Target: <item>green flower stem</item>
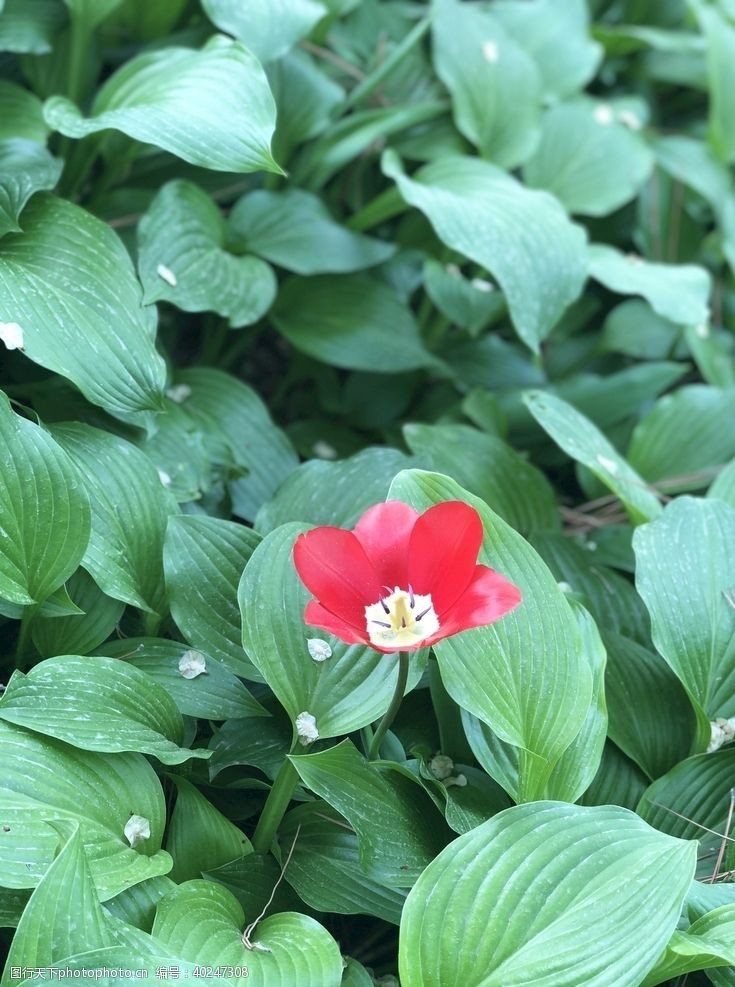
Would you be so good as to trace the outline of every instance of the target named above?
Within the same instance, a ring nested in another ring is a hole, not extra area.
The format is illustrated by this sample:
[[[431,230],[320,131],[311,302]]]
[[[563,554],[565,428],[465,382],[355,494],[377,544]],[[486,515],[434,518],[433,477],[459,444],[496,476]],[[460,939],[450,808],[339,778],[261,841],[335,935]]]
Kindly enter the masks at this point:
[[[20,622],[16,648],[16,665],[21,670],[27,667],[32,654],[31,633],[32,624],[38,610],[38,604],[24,607]]]
[[[393,696],[390,704],[376,730],[369,748],[368,759],[373,761],[378,757],[381,744],[389,728],[392,724],[396,716],[404,696],[408,677],[409,665],[409,653],[401,650],[398,661],[398,676]]]
[[[290,802],[299,779],[299,777],[288,756],[281,766],[266,801],[251,842],[255,852],[262,853],[268,852],[272,844],[279,826]]]

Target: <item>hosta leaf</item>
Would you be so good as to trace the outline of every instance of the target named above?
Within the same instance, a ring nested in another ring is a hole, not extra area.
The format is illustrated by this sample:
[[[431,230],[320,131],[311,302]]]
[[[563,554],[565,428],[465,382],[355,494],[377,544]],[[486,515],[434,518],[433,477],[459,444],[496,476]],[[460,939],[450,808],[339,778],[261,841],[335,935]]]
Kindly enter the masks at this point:
[[[733,86],[735,79],[733,72],[733,58],[735,54],[735,27],[720,10],[697,1],[691,5],[695,11],[706,41],[706,57],[710,91],[709,116],[709,140],[718,156],[725,162],[735,161],[735,144],[730,123],[735,106],[733,98]]]
[[[481,154],[501,167],[513,168],[525,160],[537,144],[541,97],[540,76],[534,61],[513,38],[508,36],[491,10],[450,0],[435,0],[432,27],[434,64],[439,77],[451,93],[455,120],[458,128],[479,150]]]
[[[649,486],[621,456],[596,425],[564,400],[548,392],[531,391],[524,394],[524,401],[534,417],[559,447],[571,457],[584,465],[622,501],[634,522],[646,521],[657,516],[661,511],[659,500]]]
[[[177,764],[191,757],[209,757],[207,750],[192,751],[179,747],[183,737],[183,720],[172,698],[145,673],[123,661],[104,657],[58,656],[38,663],[27,675],[15,671],[0,701],[0,719],[58,739],[83,750],[113,753],[131,751],[153,754],[166,764]]]
[[[718,475],[710,487],[707,493],[707,497],[715,497],[725,501],[735,508],[735,460],[732,460]]]
[[[103,591],[110,596],[162,616],[165,608],[165,595],[161,560],[164,536],[169,515],[177,513],[178,508],[173,498],[165,489],[155,468],[143,453],[127,441],[104,431],[82,424],[67,424],[53,427],[54,437],[69,455],[82,474],[92,502],[92,532],[83,563]]]
[[[612,806],[589,808],[552,802],[512,807],[452,843],[423,873],[406,902],[401,925],[400,972],[403,987],[436,987],[452,983],[470,987],[512,987],[533,982],[542,985],[582,983],[604,987],[636,987],[659,956],[674,929],[695,867],[696,845],[662,836],[625,809]],[[487,935],[487,928],[502,930],[502,935]]]
[[[47,136],[48,129],[43,118],[42,104],[38,98],[28,90],[10,81],[0,80],[0,140],[4,141],[17,138],[44,144]],[[3,16],[0,12],[0,37],[2,32]]]
[[[294,540],[307,526],[292,523],[281,526],[267,536],[255,550],[245,569],[238,591],[243,629],[243,645],[248,656],[285,709],[293,722],[301,712],[309,712],[315,717],[320,737],[336,737],[362,727],[376,719],[388,708],[398,673],[397,658],[360,645],[350,646],[318,629],[305,626],[303,615],[306,604],[311,597],[297,575],[292,556]],[[314,638],[327,641],[333,655],[318,663],[311,658],[307,641]],[[409,688],[413,688],[422,674],[427,654],[420,650],[412,655]]]
[[[455,324],[466,329],[470,335],[477,336],[489,322],[501,315],[505,309],[505,302],[502,295],[491,282],[481,278],[466,279],[455,265],[444,265],[431,258],[424,263],[424,288],[438,309]]]
[[[531,187],[544,189],[552,193],[573,213],[594,216],[604,216],[630,201],[638,193],[653,168],[653,156],[641,137],[617,119],[613,108],[606,104],[583,100],[552,106],[543,117],[540,142],[533,156],[525,162],[523,173],[525,182]]]
[[[685,974],[699,970],[735,965],[735,905],[729,904],[713,910],[696,921],[687,930],[677,930],[668,944],[665,952],[641,986],[647,987],[668,982]],[[721,971],[730,975],[725,982],[731,982],[732,971]]]
[[[202,0],[202,5],[210,20],[221,30],[233,35],[254,52],[261,62],[267,62],[283,56],[297,41],[309,34],[313,26],[327,14],[325,6],[317,0],[250,0],[246,5],[234,0]]]
[[[735,509],[717,499],[699,499],[681,496],[668,505],[660,518],[636,531],[633,542],[636,555],[636,586],[651,614],[653,640],[656,647],[682,682],[699,715],[711,720],[718,716],[735,716],[735,609],[726,596],[733,588],[732,560],[735,556]],[[710,737],[702,736],[705,745]]]
[[[43,601],[62,585],[81,563],[90,535],[90,505],[78,470],[62,448],[40,427],[14,413],[5,394],[0,391],[0,447],[3,466],[0,479],[0,597],[20,605]]]
[[[358,836],[361,863],[369,878],[389,887],[410,887],[445,842],[448,834],[422,785],[405,769],[393,770],[386,764],[368,762],[348,739],[338,745],[318,754],[293,756],[291,760],[303,782],[346,818]]]
[[[3,320],[19,324],[23,333],[25,354],[33,361],[71,380],[89,400],[116,416],[145,421],[150,410],[160,410],[165,376],[165,364],[156,351],[153,335],[156,311],[142,307],[142,294],[129,257],[117,235],[107,225],[72,203],[44,194],[35,195],[23,212],[23,232],[7,234],[0,243],[0,292],[4,297]]]
[[[709,316],[708,300],[711,287],[710,275],[702,266],[663,264],[644,260],[636,255],[625,255],[611,246],[592,244],[589,249],[589,274],[596,280],[612,291],[623,294],[641,295],[659,315],[676,323],[697,325],[707,323]]]
[[[161,876],[148,879],[125,890],[105,903],[105,909],[110,915],[138,928],[148,933],[152,927],[157,905],[161,898],[175,887],[174,882],[167,876]]]
[[[731,188],[731,179],[727,168],[718,158],[710,146],[703,141],[677,134],[659,138],[653,145],[658,164],[670,174],[700,194],[718,211],[722,208]]]
[[[252,716],[228,720],[213,735],[208,746],[214,752],[208,764],[210,778],[215,778],[219,772],[234,765],[244,765],[256,767],[271,779],[275,778],[291,747],[293,730],[291,724],[283,713],[265,719]]]
[[[56,617],[35,616],[32,625],[32,639],[42,657],[51,657],[61,654],[85,655],[93,652],[95,648],[107,639],[117,625],[125,608],[123,603],[105,595],[86,571],[80,568],[67,583],[67,588],[72,599],[83,612],[75,615]]]
[[[24,207],[33,194],[39,191],[52,189],[56,185],[62,169],[62,162],[55,158],[41,145],[33,141],[17,138],[0,140],[0,237],[9,232],[17,232],[21,230],[20,215]]]
[[[648,783],[648,779],[638,766],[621,751],[609,738],[603,750],[603,754],[599,769],[592,783],[579,801],[586,805],[620,805],[635,811]]]
[[[203,191],[191,182],[175,180],[163,186],[140,222],[138,229],[138,266],[146,303],[166,300],[186,312],[214,311],[228,320],[232,328],[240,328],[256,321],[268,310],[276,295],[275,275],[268,264],[256,257],[235,257],[224,250],[225,225],[218,207]]]
[[[56,0],[5,0],[0,16],[0,51],[38,55],[51,52],[57,33],[66,20],[64,7]]]
[[[218,967],[229,966],[249,969],[246,977],[222,977],[221,984],[248,987],[249,980],[275,987],[340,987],[342,962],[338,945],[321,925],[310,917],[291,912],[273,915],[259,922],[252,939],[265,946],[267,951],[244,949],[241,936],[247,923],[242,909],[231,893],[221,886],[208,881],[189,881],[165,897],[160,903],[153,929],[153,938],[187,961]]]
[[[153,768],[140,754],[103,754],[75,749],[61,742],[29,732],[6,722],[0,722],[0,736],[3,752],[3,773],[0,782],[0,816],[5,829],[0,844],[0,878],[4,886],[12,888],[35,887],[53,859],[59,837],[47,823],[59,819],[78,820],[97,890],[102,900],[112,897],[125,888],[151,877],[166,873],[171,867],[171,858],[160,850],[165,820],[165,807],[162,789]],[[142,816],[150,822],[151,836],[133,849],[123,833],[131,814]]]
[[[278,192],[257,190],[242,197],[233,207],[228,220],[228,243],[239,252],[252,252],[287,270],[303,275],[330,273],[346,273],[372,267],[383,262],[395,252],[394,245],[350,231],[335,221],[320,198],[302,190],[294,188]],[[318,251],[313,248],[316,241],[319,245]]]
[[[284,283],[270,317],[276,327],[295,348],[321,361],[341,368],[363,370],[379,373],[399,373],[437,363],[436,359],[424,347],[417,323],[410,309],[389,286],[363,273],[338,276],[294,277]]]
[[[499,571],[521,589],[524,598],[518,608],[494,624],[444,639],[434,646],[444,685],[456,703],[487,723],[505,742],[520,748],[519,799],[524,800],[541,797],[556,762],[581,729],[587,715],[592,693],[592,675],[576,618],[551,573],[530,545],[482,502],[447,477],[411,469],[400,474],[392,484],[389,497],[407,502],[421,512],[442,501],[463,500],[476,509],[482,519],[485,535],[479,561]]]
[[[260,539],[250,528],[227,521],[203,516],[176,516],[169,519],[163,556],[167,592],[173,618],[187,640],[195,647],[210,655],[229,671],[251,678],[255,670],[243,652],[241,620],[237,596],[238,585],[245,567]]]
[[[226,172],[280,171],[270,152],[270,142],[275,126],[275,105],[263,70],[256,58],[239,42],[217,34],[199,51],[176,47],[167,47],[141,54],[129,60],[103,84],[96,97],[91,117],[85,118],[72,102],[62,97],[53,97],[45,103],[45,118],[50,127],[70,137],[78,138],[109,129],[118,130],[138,141],[155,145],[195,165]]]
[[[122,0],[64,0],[75,22],[83,24],[86,30],[92,30],[108,17],[122,2]]]
[[[284,163],[288,161],[294,148],[299,144],[321,134],[330,124],[335,107],[341,103],[345,94],[343,89],[320,69],[315,61],[305,52],[297,48],[282,58],[267,65],[268,79],[277,104],[277,128],[274,140],[276,158]]]
[[[170,695],[183,715],[217,721],[228,718],[263,717],[266,713],[262,706],[254,699],[240,680],[223,665],[211,659],[209,652],[193,652],[187,645],[177,641],[146,638],[127,638],[108,642],[97,649],[97,654],[123,659],[128,664],[143,671]],[[187,659],[203,660],[205,670],[192,678],[185,677],[178,665]]]
[[[509,175],[485,161],[466,157],[446,157],[423,168],[412,178],[405,176],[395,155],[385,154],[382,167],[388,177],[394,179],[403,198],[426,215],[441,240],[448,246],[486,268],[498,282],[506,297],[511,317],[521,339],[535,352],[566,309],[579,295],[586,276],[585,235],[581,228],[571,223],[560,204],[547,193],[525,188]]]

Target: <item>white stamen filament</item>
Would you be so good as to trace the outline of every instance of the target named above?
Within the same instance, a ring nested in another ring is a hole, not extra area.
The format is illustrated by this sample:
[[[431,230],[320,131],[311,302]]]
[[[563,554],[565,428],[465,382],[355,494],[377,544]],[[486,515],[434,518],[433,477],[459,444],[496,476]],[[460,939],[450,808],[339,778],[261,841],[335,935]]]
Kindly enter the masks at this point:
[[[421,595],[395,587],[392,593],[365,608],[366,629],[371,643],[384,648],[394,647],[398,650],[415,646],[436,633],[440,625],[430,594]]]

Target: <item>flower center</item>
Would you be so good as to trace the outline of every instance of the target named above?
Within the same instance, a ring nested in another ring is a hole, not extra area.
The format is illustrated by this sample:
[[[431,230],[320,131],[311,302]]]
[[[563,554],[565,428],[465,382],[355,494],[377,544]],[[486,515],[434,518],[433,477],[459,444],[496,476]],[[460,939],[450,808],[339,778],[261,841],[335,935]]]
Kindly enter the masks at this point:
[[[414,647],[422,641],[436,633],[440,625],[430,595],[416,595],[411,588],[405,590],[395,587],[393,592],[376,602],[365,607],[366,626],[370,642],[383,648],[394,646],[398,650],[408,647]]]

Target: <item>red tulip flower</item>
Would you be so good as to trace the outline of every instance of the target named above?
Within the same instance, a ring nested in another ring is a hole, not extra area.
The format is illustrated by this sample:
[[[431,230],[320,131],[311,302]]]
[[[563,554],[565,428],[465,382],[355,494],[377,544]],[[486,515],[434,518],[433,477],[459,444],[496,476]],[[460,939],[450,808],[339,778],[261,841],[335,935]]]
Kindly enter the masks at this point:
[[[318,527],[298,537],[294,547],[294,563],[302,581],[316,599],[309,602],[303,615],[307,625],[318,627],[351,644],[363,644],[385,653],[423,648],[451,635],[497,621],[521,602],[521,591],[499,573],[476,562],[484,531],[477,511],[461,501],[442,502],[421,514],[402,502],[390,501],[373,506],[361,517],[353,531],[332,527]]]

